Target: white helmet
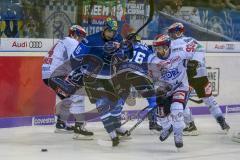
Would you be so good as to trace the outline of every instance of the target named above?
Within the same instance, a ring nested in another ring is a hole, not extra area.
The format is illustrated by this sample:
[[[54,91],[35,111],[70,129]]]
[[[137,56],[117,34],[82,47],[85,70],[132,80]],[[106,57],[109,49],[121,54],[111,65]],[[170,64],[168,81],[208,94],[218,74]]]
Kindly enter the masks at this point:
[[[181,23],[180,23],[176,22],[178,23],[173,23],[172,25],[168,27],[168,35],[171,37],[169,38],[176,39],[182,37],[185,31],[185,28],[183,24]]]
[[[74,25],[70,27],[68,33],[69,36],[73,36],[76,35],[82,37],[86,37],[86,33],[87,34],[84,28],[78,25]]]

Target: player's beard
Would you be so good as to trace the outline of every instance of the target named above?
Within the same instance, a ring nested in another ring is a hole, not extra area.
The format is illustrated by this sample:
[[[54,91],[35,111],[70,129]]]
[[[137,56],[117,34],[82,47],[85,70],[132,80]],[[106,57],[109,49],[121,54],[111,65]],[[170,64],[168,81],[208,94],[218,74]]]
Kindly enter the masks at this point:
[[[167,58],[169,55],[169,49],[163,49],[160,53],[158,50],[157,55],[160,59],[161,58]]]

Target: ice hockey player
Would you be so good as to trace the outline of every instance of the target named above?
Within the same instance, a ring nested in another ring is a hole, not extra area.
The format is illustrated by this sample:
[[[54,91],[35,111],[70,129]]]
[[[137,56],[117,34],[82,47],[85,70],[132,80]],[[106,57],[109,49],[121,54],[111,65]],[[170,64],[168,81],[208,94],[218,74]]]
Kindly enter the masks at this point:
[[[187,76],[186,69],[184,66],[184,60],[189,59],[193,60],[197,62],[196,57],[197,55],[201,56],[200,49],[196,50],[187,51],[187,49],[184,45],[180,46],[171,46],[171,41],[169,36],[160,34],[156,36],[155,40],[153,42],[153,47],[156,55],[151,58],[149,62],[149,72],[154,81],[155,88],[157,88],[157,94],[156,92],[157,99],[157,103],[159,106],[159,122],[163,129],[162,130],[159,139],[162,141],[166,140],[173,130],[174,135],[175,147],[179,148],[183,147],[183,130],[185,126],[183,112],[189,90],[189,86]]]
[[[85,66],[86,70],[86,74],[84,78],[84,85],[89,98],[91,103],[95,103],[98,111],[100,115],[100,118],[107,132],[110,136],[112,141],[112,146],[117,146],[119,143],[119,135],[127,133],[127,130],[121,127],[121,121],[122,101],[115,92],[114,87],[112,83],[112,74],[111,61],[113,53],[118,49],[122,40],[121,35],[117,32],[118,28],[117,21],[110,17],[108,17],[104,23],[103,30],[94,34],[87,36],[86,39],[79,44],[72,55],[72,59],[71,61],[73,67]]]
[[[66,79],[72,70],[70,63],[70,56],[73,52],[79,43],[86,36],[86,32],[81,26],[77,25],[72,25],[69,29],[68,37],[58,41],[51,49],[45,57],[42,67],[42,78],[45,84],[55,91],[58,96],[61,100],[56,106],[57,114],[57,119],[56,128],[55,132],[74,132],[76,138],[82,135],[85,136],[91,136],[94,134],[86,130],[84,126],[85,126],[84,117],[79,115],[84,112],[84,97],[79,95],[75,93],[76,89],[75,83],[71,83]],[[76,119],[75,126],[71,127],[67,125],[67,120],[69,117],[70,113],[72,113]],[[69,89],[65,90],[63,84],[67,84],[69,87]]]
[[[190,60],[186,62],[189,85],[194,89],[198,97],[202,99],[203,101],[209,108],[210,113],[212,114],[221,127],[222,130],[228,131],[230,128],[228,124],[226,122],[222,112],[217,102],[213,96],[212,93],[212,89],[211,84],[208,79],[207,74],[205,58],[204,58],[201,63],[197,64],[193,61]],[[183,24],[181,23],[175,23],[168,27],[168,35],[174,40],[171,42],[171,46],[176,46],[184,44],[188,45],[187,46],[187,50],[191,51],[192,50],[197,47],[197,48],[201,46],[198,41],[191,37],[185,37],[184,34],[185,30]],[[184,130],[184,135],[196,135],[198,134],[197,129],[192,118],[191,112],[188,108],[185,113],[185,120],[187,124],[187,126]]]
[[[148,113],[149,125],[149,130],[155,130],[160,131],[161,127],[157,123],[154,114],[154,109],[151,108],[156,108],[156,101],[155,92],[152,81],[148,76],[148,60],[149,56],[154,53],[148,48],[148,46],[141,43],[141,38],[139,35],[135,35],[133,30],[126,38],[125,45],[129,45],[124,47],[123,47],[115,54],[113,59],[113,63],[116,63],[114,66],[116,71],[116,76],[114,76],[113,81],[118,87],[116,87],[118,94],[123,98],[124,102],[129,95],[131,91],[131,87],[134,87],[135,89],[142,97],[147,99],[149,106],[149,110],[152,111]],[[115,62],[114,58],[119,58]]]

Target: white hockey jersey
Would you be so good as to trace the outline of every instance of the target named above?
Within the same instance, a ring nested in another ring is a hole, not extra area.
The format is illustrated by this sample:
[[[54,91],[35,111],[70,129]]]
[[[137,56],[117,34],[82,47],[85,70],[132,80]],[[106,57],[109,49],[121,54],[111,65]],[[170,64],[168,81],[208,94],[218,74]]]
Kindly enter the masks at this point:
[[[149,73],[153,80],[156,88],[162,85],[162,84],[166,84],[170,85],[173,90],[176,91],[180,90],[183,91],[188,91],[189,87],[188,80],[186,72],[186,68],[184,65],[184,61],[187,60],[195,60],[200,61],[198,60],[201,56],[201,52],[200,54],[194,49],[190,49],[189,45],[182,44],[184,45],[171,45],[170,49],[170,53],[168,57],[169,58],[161,59],[155,55],[149,58]],[[199,54],[200,55],[195,55],[195,54]]]
[[[206,52],[204,47],[195,39],[191,37],[187,37],[183,36],[183,37],[171,41],[171,47],[180,46],[186,46],[186,52],[194,52],[195,54],[193,56],[193,60],[197,60],[199,62],[199,66],[197,68],[197,72],[196,76],[194,76],[195,78],[205,76],[207,76],[206,64],[205,55]]]
[[[55,44],[44,58],[44,61],[42,67],[42,79],[47,79],[54,75],[55,76],[60,76],[68,74],[71,70],[70,64],[69,59],[70,61],[70,56],[73,52],[79,43],[78,41],[74,39],[69,37],[66,37],[62,40],[60,40]]]

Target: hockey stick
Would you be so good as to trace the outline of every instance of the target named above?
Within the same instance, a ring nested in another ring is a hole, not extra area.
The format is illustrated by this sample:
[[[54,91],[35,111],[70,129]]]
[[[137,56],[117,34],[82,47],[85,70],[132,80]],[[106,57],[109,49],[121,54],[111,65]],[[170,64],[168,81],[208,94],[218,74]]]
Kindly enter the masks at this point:
[[[142,117],[141,118],[136,124],[129,129],[127,135],[130,136],[132,131],[141,123],[144,121],[144,120],[148,115],[150,113],[157,107],[159,107],[157,106],[159,105],[155,106],[149,109],[147,113]],[[179,83],[173,88],[172,89],[170,92],[171,93],[166,94],[166,97],[172,94],[176,89],[182,85],[182,82]],[[139,112],[141,112],[146,109],[148,108],[148,106],[146,107]]]
[[[142,112],[146,110],[148,107],[147,105],[146,107],[139,111],[135,114],[133,116],[129,116],[131,117],[129,118],[122,123],[121,125],[124,125],[125,124],[132,119],[138,118]]]
[[[151,22],[153,17],[154,11],[154,0],[149,0],[150,10],[149,16],[147,21],[142,25],[144,26],[142,26],[133,34],[127,39],[130,41],[143,29],[143,28]]]
[[[133,39],[134,35],[135,36],[145,27],[151,22],[153,17],[154,11],[154,0],[149,0],[150,9],[149,14],[149,16],[146,22],[133,34],[127,39],[130,41]],[[134,117],[138,117],[140,114],[141,113],[147,109],[148,107],[148,106],[144,108],[135,114]],[[124,122],[121,124],[123,125],[127,123],[131,118],[128,119]],[[133,125],[135,126],[135,129],[141,122],[137,125],[138,124]],[[146,115],[148,115],[149,111],[148,112]],[[144,118],[145,120],[145,117]]]
[[[144,116],[140,118],[141,119],[137,121],[137,123],[128,130],[127,135],[130,136],[132,131],[138,126],[140,125],[138,124],[141,124],[145,119],[148,115],[150,113],[154,110],[157,106],[150,108]],[[143,109],[145,110],[147,108],[148,108],[148,106]],[[143,110],[139,111],[142,112]]]
[[[195,99],[189,98],[189,100],[195,103],[199,104],[203,103],[203,100],[201,99],[197,100]]]

